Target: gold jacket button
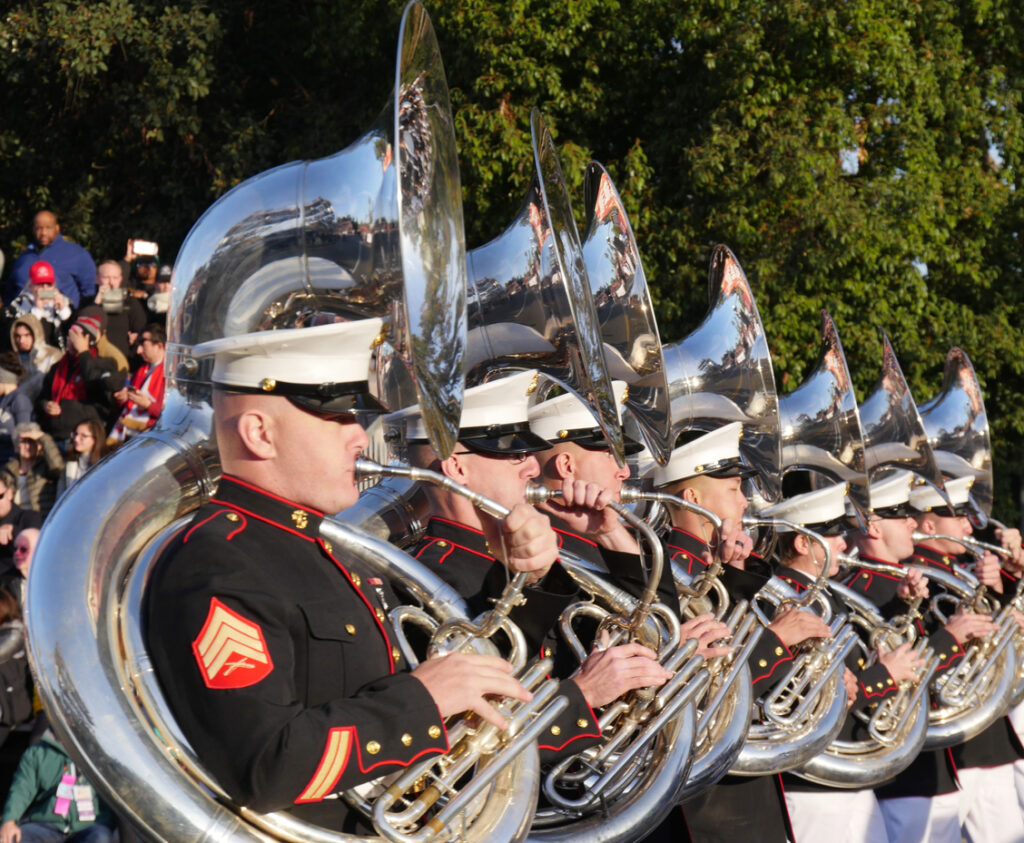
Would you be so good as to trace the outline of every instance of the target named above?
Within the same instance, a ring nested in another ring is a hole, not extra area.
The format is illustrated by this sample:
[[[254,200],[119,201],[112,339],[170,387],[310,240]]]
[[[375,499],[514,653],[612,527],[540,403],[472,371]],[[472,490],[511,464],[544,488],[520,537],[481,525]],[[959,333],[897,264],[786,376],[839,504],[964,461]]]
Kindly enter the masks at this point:
[[[582,729],[586,728],[590,725],[588,720],[580,718],[577,722],[577,726]]]
[[[944,661],[947,657],[945,653],[943,653],[939,655],[939,657],[940,661]]]
[[[436,543],[439,548],[444,548],[448,547],[448,542],[443,540],[440,540]]]
[[[398,662],[401,658],[401,653],[398,647],[393,647],[391,652],[393,661]]]
[[[378,754],[381,748],[379,743],[375,741],[371,741],[367,743],[366,748],[367,752],[372,755]]]
[[[886,684],[891,686],[892,685],[894,684],[894,680],[892,678],[888,678],[886,681]]]
[[[760,659],[758,663],[760,667],[765,668],[763,667],[767,667],[768,662],[764,659]]]
[[[544,647],[543,650],[543,655],[546,659],[547,658],[551,657],[552,652],[550,647]]]
[[[232,512],[228,512],[225,517],[228,521],[233,522],[237,522],[240,520],[240,516],[236,513]]]
[[[561,730],[559,726],[553,725],[550,729],[551,734],[555,736],[560,735]]]
[[[378,620],[382,622],[386,619],[383,611],[379,608],[374,608],[374,612]]]
[[[441,731],[440,727],[436,725],[431,725],[428,730],[428,734],[431,739],[438,739],[441,735]]]
[[[952,649],[952,652],[958,652],[958,647],[957,645],[953,645],[951,649]]]
[[[403,745],[407,747],[410,746],[413,740],[412,736],[408,733],[404,733],[400,739]]]
[[[350,624],[345,624],[345,629],[348,634],[352,636],[356,635],[356,628],[353,624],[349,623]]]
[[[361,578],[357,573],[351,574],[351,579],[353,583],[356,588],[361,588]]]
[[[776,656],[782,656],[784,651],[781,647],[776,647],[774,652]]]
[[[323,542],[323,546],[326,553],[331,554],[333,553],[333,546],[329,541],[325,540]]]
[[[882,682],[878,682],[880,683],[877,683],[877,689],[881,690],[884,686]]]

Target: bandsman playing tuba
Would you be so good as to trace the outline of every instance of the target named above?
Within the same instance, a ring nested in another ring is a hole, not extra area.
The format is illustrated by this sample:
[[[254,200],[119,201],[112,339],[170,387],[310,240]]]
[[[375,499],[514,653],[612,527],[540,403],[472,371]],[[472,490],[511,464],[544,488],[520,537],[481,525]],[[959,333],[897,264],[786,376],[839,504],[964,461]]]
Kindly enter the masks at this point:
[[[146,594],[148,648],[174,716],[199,757],[233,799],[260,812],[286,810],[307,821],[338,830],[368,830],[337,794],[448,749],[445,718],[468,709],[499,726],[502,720],[484,695],[529,698],[505,661],[495,656],[456,654],[426,661],[410,672],[390,637],[384,614],[397,602],[388,584],[338,553],[318,533],[323,514],[340,512],[357,500],[353,464],[368,441],[359,418],[380,411],[369,392],[365,374],[380,318],[314,327],[268,331],[212,341],[195,347],[196,356],[214,356],[214,422],[224,475],[216,492],[158,561]],[[531,554],[554,557],[553,542],[534,547],[514,525],[506,524],[506,538],[524,564],[537,564]],[[354,373],[349,383],[338,383],[338,373]]]

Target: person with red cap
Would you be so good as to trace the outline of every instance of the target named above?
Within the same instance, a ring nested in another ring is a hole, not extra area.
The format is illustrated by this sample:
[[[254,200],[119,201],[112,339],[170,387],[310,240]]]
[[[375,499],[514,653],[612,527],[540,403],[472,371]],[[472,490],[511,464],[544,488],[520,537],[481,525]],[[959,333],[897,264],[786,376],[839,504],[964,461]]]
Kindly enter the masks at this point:
[[[33,241],[28,247],[14,262],[4,295],[4,303],[10,303],[30,282],[30,271],[39,260],[45,260],[51,267],[56,279],[56,285],[69,302],[72,308],[77,308],[82,298],[92,298],[96,292],[96,266],[88,251],[81,246],[64,239],[56,215],[48,210],[40,210],[33,219],[32,233]]]
[[[29,269],[29,283],[15,298],[8,309],[9,317],[14,318],[30,314],[38,318],[43,328],[45,340],[49,345],[63,347],[64,325],[72,318],[72,309],[69,300],[57,287],[57,275],[53,266],[46,260],[36,260]]]
[[[68,331],[68,348],[62,358],[50,371],[44,381],[37,407],[37,417],[43,428],[58,442],[65,442],[80,421],[93,417],[108,425],[114,410],[112,395],[125,381],[117,375],[116,361],[98,355],[96,347],[101,331],[100,320],[94,316],[79,316]]]

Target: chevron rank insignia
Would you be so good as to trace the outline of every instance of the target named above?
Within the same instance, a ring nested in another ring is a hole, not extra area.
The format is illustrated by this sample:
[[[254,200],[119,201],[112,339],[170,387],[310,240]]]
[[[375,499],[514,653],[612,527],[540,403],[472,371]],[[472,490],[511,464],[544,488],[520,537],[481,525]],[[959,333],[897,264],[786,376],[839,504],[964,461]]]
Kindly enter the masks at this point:
[[[271,673],[273,665],[262,631],[258,625],[236,613],[219,600],[213,596],[205,623],[197,638],[192,643],[192,648],[205,684],[212,689],[237,689],[254,685]]]

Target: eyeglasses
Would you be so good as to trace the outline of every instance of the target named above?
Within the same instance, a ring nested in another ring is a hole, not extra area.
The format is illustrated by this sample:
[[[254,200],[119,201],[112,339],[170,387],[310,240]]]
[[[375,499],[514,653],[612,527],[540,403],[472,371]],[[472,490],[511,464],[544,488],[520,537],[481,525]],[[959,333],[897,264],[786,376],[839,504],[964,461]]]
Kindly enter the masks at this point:
[[[13,552],[16,553],[26,553],[30,552],[30,548],[25,546],[21,546],[15,545]]]

